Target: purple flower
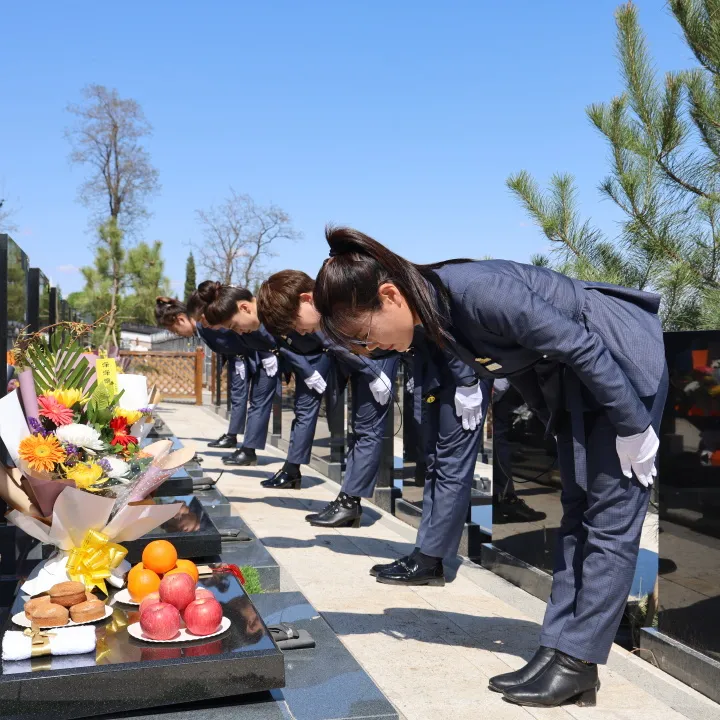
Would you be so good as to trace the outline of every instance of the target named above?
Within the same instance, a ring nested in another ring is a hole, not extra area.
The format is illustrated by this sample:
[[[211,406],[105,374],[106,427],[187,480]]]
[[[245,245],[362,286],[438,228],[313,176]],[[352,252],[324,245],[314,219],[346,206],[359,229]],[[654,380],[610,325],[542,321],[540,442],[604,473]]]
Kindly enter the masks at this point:
[[[154,409],[146,407],[138,410],[138,412],[140,412],[146,415],[151,415]]]
[[[80,451],[79,447],[70,443],[69,443],[65,445],[65,449],[68,455],[79,455]]]
[[[112,466],[109,461],[105,458],[101,458],[97,463],[103,470],[106,474],[112,470]]]
[[[27,419],[28,425],[32,433],[41,435],[42,437],[46,437],[51,433],[46,430],[40,421],[36,418],[31,417]]]

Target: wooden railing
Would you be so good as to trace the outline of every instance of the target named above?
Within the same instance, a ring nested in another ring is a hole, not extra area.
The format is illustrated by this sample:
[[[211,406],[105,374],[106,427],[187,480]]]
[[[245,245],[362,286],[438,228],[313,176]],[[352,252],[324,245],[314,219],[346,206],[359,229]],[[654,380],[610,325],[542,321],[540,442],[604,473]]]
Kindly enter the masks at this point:
[[[155,351],[142,352],[132,351],[121,351],[120,356],[131,358],[127,372],[146,375],[149,388],[155,384],[163,397],[170,399],[193,399],[197,405],[201,405],[203,401],[203,370],[204,352],[202,347],[193,352]]]

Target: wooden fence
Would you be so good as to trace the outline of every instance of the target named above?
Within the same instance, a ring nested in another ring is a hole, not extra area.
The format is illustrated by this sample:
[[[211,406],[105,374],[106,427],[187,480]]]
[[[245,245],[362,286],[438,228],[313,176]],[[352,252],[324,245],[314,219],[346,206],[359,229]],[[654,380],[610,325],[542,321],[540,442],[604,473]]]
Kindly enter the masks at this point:
[[[156,385],[163,398],[174,399],[194,400],[195,404],[201,405],[203,401],[203,372],[204,352],[202,347],[193,352],[182,351],[150,351],[146,352],[128,351],[121,351],[120,356],[130,358],[128,373],[144,374],[147,378],[149,387]]]

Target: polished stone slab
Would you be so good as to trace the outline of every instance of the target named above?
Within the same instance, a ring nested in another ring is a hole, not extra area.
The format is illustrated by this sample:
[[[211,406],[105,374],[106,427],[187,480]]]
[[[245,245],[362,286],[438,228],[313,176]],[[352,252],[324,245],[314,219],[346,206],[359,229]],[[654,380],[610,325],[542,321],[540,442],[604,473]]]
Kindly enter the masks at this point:
[[[255,539],[249,542],[237,543],[227,542],[223,544],[221,554],[208,559],[209,562],[223,562],[238,565],[239,567],[250,566],[257,570],[261,586],[264,592],[277,592],[280,588],[280,568],[273,557],[259,540]]]
[[[257,693],[284,686],[285,680],[284,657],[277,648],[259,614],[235,577],[227,573],[201,578],[200,584],[212,590],[232,624],[228,631],[219,637],[185,643],[167,644],[145,643],[128,636],[127,625],[137,620],[137,611],[117,606],[111,619],[95,625],[98,641],[97,652],[78,656],[36,658],[28,661],[2,663],[0,677],[0,717],[29,720],[98,717],[106,714],[169,706],[249,693]],[[18,597],[12,612],[22,610],[23,599]]]
[[[194,495],[202,505],[207,513],[212,517],[227,517],[231,515],[231,505],[225,496],[214,486],[206,490],[195,490]]]
[[[191,495],[156,497],[155,503],[162,504],[181,503],[182,507],[178,515],[149,533],[134,541],[124,541],[123,545],[128,549],[128,561],[132,563],[139,562],[144,548],[152,540],[165,539],[173,543],[180,557],[190,559],[219,554],[221,550],[221,538],[211,518],[197,499]]]
[[[295,628],[307,630],[316,642],[316,648],[286,651],[286,684],[283,690],[274,690],[269,694],[226,699],[221,702],[190,704],[161,713],[112,714],[107,720],[118,720],[122,718],[142,718],[146,720],[285,720],[396,720],[399,716],[391,704],[340,641],[328,625],[300,592],[253,596],[253,601],[267,625],[290,622]]]
[[[153,494],[156,497],[161,497],[183,495],[188,495],[193,493],[193,479],[185,468],[181,468],[172,476],[161,485]]]

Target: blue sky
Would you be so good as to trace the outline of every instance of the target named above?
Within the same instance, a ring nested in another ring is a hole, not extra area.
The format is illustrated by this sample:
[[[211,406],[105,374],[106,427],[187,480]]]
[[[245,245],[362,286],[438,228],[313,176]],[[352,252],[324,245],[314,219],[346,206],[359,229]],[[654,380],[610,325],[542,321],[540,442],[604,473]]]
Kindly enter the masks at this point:
[[[271,268],[295,267],[314,274],[327,253],[322,230],[328,221],[356,226],[416,261],[488,255],[525,261],[548,244],[506,189],[506,176],[524,167],[544,183],[555,170],[575,173],[583,210],[612,235],[615,231],[613,208],[595,190],[606,171],[606,146],[584,117],[588,103],[609,99],[622,88],[615,59],[614,0],[504,0],[391,0],[302,0],[186,2],[46,2],[6,3],[0,18],[0,195],[17,208],[15,237],[32,259],[68,293],[83,285],[77,268],[92,260],[87,210],[75,200],[84,170],[69,165],[64,129],[70,122],[66,104],[80,100],[80,89],[90,81],[112,87],[140,102],[155,132],[147,145],[163,186],[140,237],[164,242],[167,275],[181,288],[189,243],[202,238],[194,211],[221,201],[231,186],[263,203],[273,202],[287,210],[304,239],[279,244]],[[659,70],[680,69],[694,64],[674,22],[659,0],[636,1]]]

